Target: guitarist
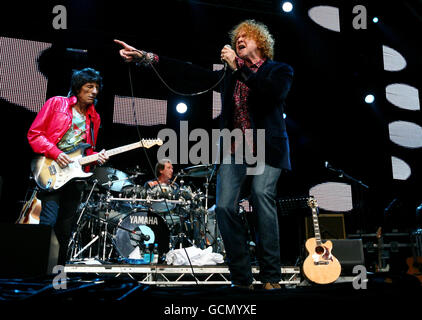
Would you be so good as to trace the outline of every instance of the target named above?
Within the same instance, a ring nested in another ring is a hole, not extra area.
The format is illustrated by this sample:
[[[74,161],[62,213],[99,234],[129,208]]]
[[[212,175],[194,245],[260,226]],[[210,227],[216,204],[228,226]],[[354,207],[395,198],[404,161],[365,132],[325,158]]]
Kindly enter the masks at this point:
[[[56,161],[60,167],[65,168],[72,160],[66,153],[77,147],[80,143],[87,143],[93,146],[85,150],[87,154],[93,154],[100,124],[100,115],[95,111],[96,98],[102,86],[102,78],[99,72],[91,68],[86,68],[81,70],[74,70],[71,80],[71,86],[68,97],[55,96],[47,100],[30,127],[27,136],[29,143],[33,151]],[[68,242],[75,222],[75,215],[81,198],[83,186],[79,181],[69,183],[62,188],[52,192],[40,192],[39,197],[42,202],[42,209],[40,215],[40,224],[48,225],[54,228],[60,247],[58,264],[65,265],[66,259]],[[99,155],[98,165],[102,165],[109,159],[103,149]],[[89,170],[88,166],[85,170]]]

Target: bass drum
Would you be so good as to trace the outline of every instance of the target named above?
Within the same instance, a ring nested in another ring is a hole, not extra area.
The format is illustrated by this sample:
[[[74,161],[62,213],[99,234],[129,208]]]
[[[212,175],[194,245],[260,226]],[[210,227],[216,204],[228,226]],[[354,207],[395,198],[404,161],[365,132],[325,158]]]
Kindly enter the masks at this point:
[[[156,242],[158,245],[158,251],[161,256],[169,251],[170,233],[168,226],[162,217],[155,213],[150,211],[140,211],[128,215],[121,220],[116,229],[114,236],[114,244],[120,256],[123,257],[128,258],[130,254],[134,251],[139,244],[139,240],[146,246],[153,246]],[[144,235],[150,238],[147,240],[143,240],[140,235]]]

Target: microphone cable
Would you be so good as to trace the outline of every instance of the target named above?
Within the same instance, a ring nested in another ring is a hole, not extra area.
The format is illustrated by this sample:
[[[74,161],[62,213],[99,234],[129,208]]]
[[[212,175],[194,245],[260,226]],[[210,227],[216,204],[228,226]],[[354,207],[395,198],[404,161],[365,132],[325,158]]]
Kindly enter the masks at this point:
[[[131,67],[132,66],[128,65],[128,70],[130,87],[132,99],[132,107],[135,126],[137,131],[138,137],[140,139],[144,153],[151,171],[156,181],[158,181],[158,177],[157,176],[145,147],[144,146],[141,133],[139,129],[139,125],[137,121],[136,111],[134,97],[133,84],[132,82]],[[168,199],[164,199],[167,208],[167,212],[171,212],[168,205],[167,200]],[[161,192],[161,194],[165,194],[162,188],[160,183],[158,183],[159,188]],[[170,213],[169,213],[170,219],[174,225],[173,217],[172,219],[172,217]]]
[[[165,81],[161,76],[152,63],[148,61],[148,63],[152,68],[158,77],[167,88],[172,92],[179,95],[186,96],[197,96],[203,94],[212,90],[221,83],[224,78],[226,74],[227,67],[227,63],[225,63],[224,71],[222,77],[218,81],[218,82],[208,89],[200,92],[192,93],[181,93],[171,88]],[[131,70],[130,65],[128,65],[129,71],[129,76],[130,84],[132,99],[132,106],[134,114],[134,118],[135,124],[139,138],[141,138],[141,134],[139,128],[136,117],[136,113],[134,99],[133,86],[132,81]],[[183,248],[186,255],[194,278],[197,286],[199,285],[192,263],[186,248]],[[148,161],[149,166],[155,177],[156,181],[158,181],[158,178],[155,171],[152,166],[151,162],[147,153],[146,152],[145,148],[143,148]],[[166,199],[164,197],[164,201],[166,205],[168,214],[169,215],[173,225],[174,225],[174,221],[171,215],[169,207]],[[158,185],[162,194],[164,194],[161,184],[158,182]],[[135,50],[139,52],[139,50]],[[182,242],[183,247],[183,239]]]
[[[218,86],[225,77],[227,69],[227,63],[224,63],[224,70],[223,74],[219,80],[211,87],[205,90],[197,92],[191,93],[182,93],[171,88],[163,78],[151,62],[145,59],[142,59],[147,62],[150,67],[151,65],[151,67],[157,76],[160,80],[165,86],[168,89],[173,93],[178,95],[190,97],[201,95],[206,93],[212,90]],[[141,51],[136,49],[135,51],[142,54],[144,53]]]

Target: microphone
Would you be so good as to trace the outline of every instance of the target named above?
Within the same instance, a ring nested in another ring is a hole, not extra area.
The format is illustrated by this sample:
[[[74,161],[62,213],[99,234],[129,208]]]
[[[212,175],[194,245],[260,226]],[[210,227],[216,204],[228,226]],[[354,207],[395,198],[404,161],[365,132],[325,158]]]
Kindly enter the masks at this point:
[[[179,176],[184,174],[184,171],[183,170],[179,170],[181,171],[177,173],[177,174],[170,185],[171,186],[173,186]]]
[[[132,234],[130,235],[130,239],[135,241],[137,242],[146,241],[150,240],[150,236],[148,235],[146,235],[139,230],[135,230],[137,231],[132,231]]]
[[[224,64],[224,69],[226,70],[228,65],[226,61],[222,59],[222,61]],[[232,48],[231,45],[227,44],[225,44],[224,47],[231,49]]]
[[[325,168],[331,171],[333,171],[339,174],[341,178],[343,176],[344,172],[342,170],[336,169],[330,165],[328,161],[325,161],[325,165],[324,163]]]
[[[82,54],[87,53],[88,53],[88,50],[84,49],[68,48],[66,48],[66,50],[67,52],[78,53]]]
[[[385,213],[388,213],[392,208],[398,200],[397,198],[394,198],[384,210]]]
[[[342,171],[340,170],[334,169],[334,167],[332,167],[332,165],[327,161],[325,161],[324,167],[330,170],[334,171],[338,172],[336,171]]]

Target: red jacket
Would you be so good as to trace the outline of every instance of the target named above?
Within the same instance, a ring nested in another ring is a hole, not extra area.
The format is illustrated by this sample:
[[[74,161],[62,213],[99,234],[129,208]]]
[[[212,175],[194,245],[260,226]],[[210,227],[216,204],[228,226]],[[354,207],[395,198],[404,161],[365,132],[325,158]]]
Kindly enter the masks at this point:
[[[73,96],[69,98],[60,96],[56,96],[47,100],[33,122],[28,132],[27,137],[30,145],[34,152],[42,154],[51,159],[56,160],[61,151],[56,145],[71,126],[73,117],[72,108],[77,103],[77,98]],[[93,145],[91,134],[91,129],[90,125],[92,120],[94,129],[94,140],[97,141],[97,137],[100,124],[100,117],[96,111],[93,104],[88,107],[86,114],[86,120],[87,144]],[[94,153],[93,148],[88,148],[85,153],[89,155]]]

